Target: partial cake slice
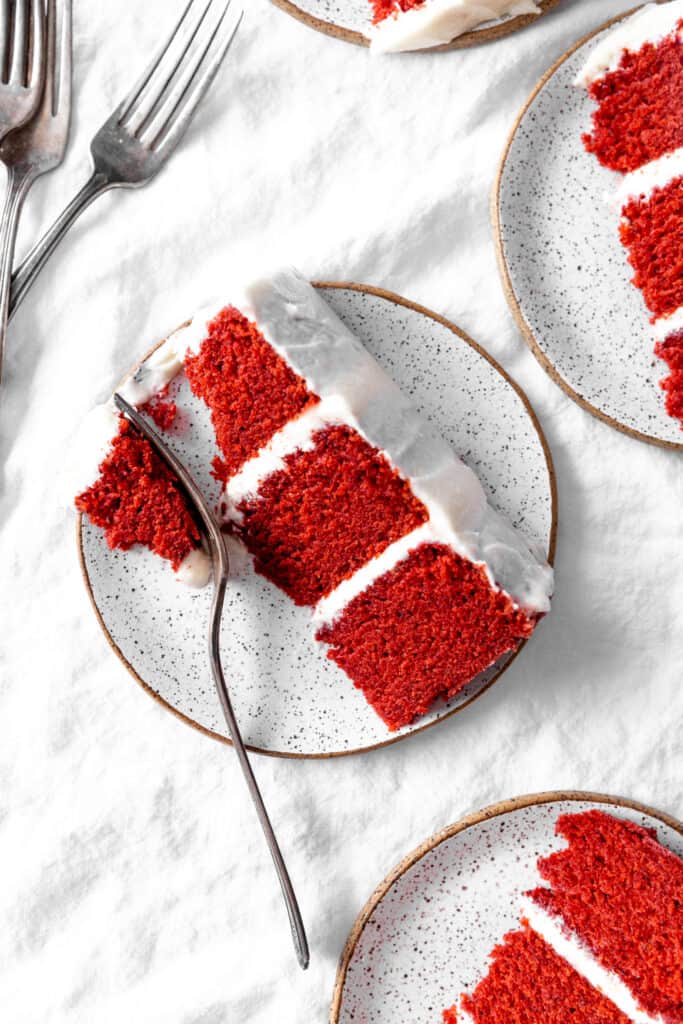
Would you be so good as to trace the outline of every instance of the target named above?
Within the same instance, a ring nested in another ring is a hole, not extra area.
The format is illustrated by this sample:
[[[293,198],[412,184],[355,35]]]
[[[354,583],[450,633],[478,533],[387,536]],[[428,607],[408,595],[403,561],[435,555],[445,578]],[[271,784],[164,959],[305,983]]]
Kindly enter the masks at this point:
[[[207,405],[220,455],[214,459],[214,473],[224,486],[221,510],[226,526],[252,554],[254,567],[298,604],[311,608],[318,640],[329,645],[329,653],[393,730],[424,713],[438,696],[450,697],[529,635],[548,607],[554,577],[542,554],[489,505],[477,477],[420,417],[408,400],[308,282],[294,271],[286,270],[229,293],[230,301],[204,310],[164,342],[127,385],[129,400],[138,404],[161,392],[183,368],[192,391]]]
[[[683,0],[672,0],[662,4],[650,3],[622,22],[598,43],[576,79],[576,84],[586,89],[598,105],[593,115],[593,131],[583,137],[586,146],[607,168],[627,173],[683,146]]]
[[[526,924],[521,929],[508,933],[501,944],[494,948],[488,972],[471,995],[463,995],[461,1004],[443,1012],[443,1024],[553,1024],[630,1024],[630,1019],[555,952],[552,947]]]
[[[75,508],[104,531],[108,546],[113,549],[128,550],[137,545],[142,545],[169,562],[180,581],[194,587],[204,587],[210,576],[210,560],[203,548],[199,531],[176,479],[146,440],[140,437],[110,401],[93,410],[83,425],[78,454],[73,456],[79,491],[74,499]],[[129,385],[121,389],[127,397],[144,407],[161,428],[169,428],[175,414],[173,403],[150,401],[152,394],[144,396]]]
[[[658,843],[655,832],[597,810],[561,816],[555,830],[569,842],[567,848],[539,861],[539,874],[551,887],[540,887],[529,893],[530,901],[553,921],[561,922],[564,937],[573,938],[594,956],[600,966],[624,985],[641,1011],[670,1024],[683,1022],[683,861]],[[536,917],[537,927],[544,927],[542,917]]]
[[[444,1024],[573,1024],[609,1021],[637,1024],[680,1024],[683,1020],[683,861],[658,842],[655,832],[597,809],[558,817],[555,832],[569,842],[567,847],[537,861],[538,872],[552,887],[539,886],[522,899],[521,930],[510,932],[493,952],[487,972],[471,994],[462,995],[460,1002],[443,1013]]]
[[[423,49],[447,43],[482,24],[506,16],[512,17],[524,14],[539,14],[538,0],[371,0],[373,19],[370,35],[372,51],[383,53]]]
[[[647,5],[608,34],[595,47],[575,83],[587,89],[598,105],[593,115],[593,132],[584,136],[585,145],[606,167],[627,173],[616,192],[613,203],[621,215],[620,235],[634,270],[633,284],[640,289],[654,325],[655,354],[666,362],[671,374],[660,383],[666,394],[666,411],[683,424],[683,379],[680,356],[680,330],[683,313],[683,283],[679,259],[683,230],[683,0],[672,0],[668,3]]]

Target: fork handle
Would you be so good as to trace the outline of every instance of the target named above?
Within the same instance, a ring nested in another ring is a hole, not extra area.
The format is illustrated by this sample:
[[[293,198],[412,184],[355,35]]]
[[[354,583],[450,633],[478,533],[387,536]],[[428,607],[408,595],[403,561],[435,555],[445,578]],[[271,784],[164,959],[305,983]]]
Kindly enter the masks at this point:
[[[269,848],[279,880],[287,911],[293,940],[299,964],[305,970],[309,964],[309,949],[304,925],[292,883],[247,754],[232,705],[221,664],[219,631],[226,584],[223,574],[215,582],[215,586],[209,634],[209,649],[212,673],[230,736]]]
[[[5,201],[0,220],[0,382],[2,378],[4,358],[5,339],[7,330],[13,260],[20,214],[26,196],[36,176],[32,171],[22,168],[7,166],[7,188]]]
[[[37,242],[12,276],[9,300],[9,320],[13,315],[45,264],[72,225],[94,200],[114,186],[105,174],[94,170],[91,176],[41,239]]]

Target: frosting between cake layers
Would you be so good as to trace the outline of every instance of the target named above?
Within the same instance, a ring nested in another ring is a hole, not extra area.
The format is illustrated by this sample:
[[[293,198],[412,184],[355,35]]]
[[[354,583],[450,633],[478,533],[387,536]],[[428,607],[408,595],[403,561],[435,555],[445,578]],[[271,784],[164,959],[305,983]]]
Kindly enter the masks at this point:
[[[478,477],[455,455],[448,443],[430,428],[387,374],[308,282],[293,270],[282,270],[251,285],[231,301],[243,314],[256,323],[267,341],[322,401],[285,426],[225,485],[229,517],[240,518],[235,506],[244,496],[257,494],[260,482],[282,465],[283,455],[312,444],[311,436],[325,424],[347,423],[383,454],[427,509],[433,536],[473,562],[484,565],[492,585],[502,588],[517,605],[537,614],[549,610],[554,575],[541,552],[532,549],[520,533],[488,504]]]
[[[595,988],[599,991],[636,1024],[665,1024],[660,1016],[654,1017],[641,1009],[626,985],[616,974],[605,969],[586,946],[572,933],[565,929],[560,920],[554,918],[534,903],[531,899],[523,898],[522,903],[523,915],[533,930],[539,934],[546,942]]]
[[[614,208],[621,209],[632,200],[647,200],[655,190],[664,188],[683,176],[683,146],[656,159],[625,175],[610,201]]]
[[[683,330],[683,305],[667,316],[661,317],[654,321],[652,326],[653,340],[656,342],[663,342],[673,334]]]
[[[539,14],[538,0],[426,0],[421,6],[391,15],[373,26],[370,31],[370,45],[372,52],[385,53],[422,49],[448,43],[458,36],[484,23],[498,19],[506,15]]]
[[[647,43],[658,44],[673,32],[679,20],[683,19],[683,0],[672,0],[668,3],[660,4],[650,3],[620,24],[615,30],[607,34],[603,40],[597,44],[574,81],[575,86],[587,88],[595,81],[616,70],[619,67],[624,51],[637,52]]]

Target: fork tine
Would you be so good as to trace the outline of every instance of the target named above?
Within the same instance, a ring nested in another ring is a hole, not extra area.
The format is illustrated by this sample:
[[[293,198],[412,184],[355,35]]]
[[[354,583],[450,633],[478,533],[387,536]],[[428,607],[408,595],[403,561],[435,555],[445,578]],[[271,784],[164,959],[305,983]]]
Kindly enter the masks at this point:
[[[55,116],[61,112],[69,116],[72,84],[72,0],[63,0],[60,6],[61,16],[61,23],[55,41],[55,76],[54,87],[57,94],[53,97],[52,112]]]
[[[28,85],[38,87],[44,78],[46,62],[46,29],[45,12],[43,0],[32,0],[32,46],[31,65],[28,76]]]
[[[136,82],[133,88],[119,107],[119,122],[123,121],[129,114],[153,76],[164,56],[171,47],[186,23],[192,9],[200,0],[188,0],[187,4],[169,36],[157,50],[141,76]]]
[[[24,86],[27,62],[27,49],[29,13],[29,0],[16,0],[14,10],[14,20],[12,38],[12,51],[9,76],[9,82]]]
[[[193,61],[182,77],[150,126],[150,145],[153,149],[168,151],[176,146],[186,131],[198,106],[215,78],[242,20],[243,8],[239,6],[239,13],[233,21],[226,17],[233,0],[225,0],[222,13],[202,52]],[[215,52],[209,55],[214,43],[218,43]]]
[[[52,113],[54,105],[55,82],[56,46],[56,0],[47,0],[45,47],[46,56],[44,89],[41,105],[43,109],[47,107]]]
[[[154,72],[141,92],[134,106],[122,120],[133,135],[138,134],[157,106],[161,101],[171,81],[185,59],[190,48],[196,39],[212,6],[213,0],[201,0],[194,10],[200,12],[186,19],[187,24],[183,24],[181,31],[177,31],[169,42]]]
[[[10,0],[1,0],[0,7],[0,80],[5,82],[8,72],[8,55],[10,36],[11,13]]]

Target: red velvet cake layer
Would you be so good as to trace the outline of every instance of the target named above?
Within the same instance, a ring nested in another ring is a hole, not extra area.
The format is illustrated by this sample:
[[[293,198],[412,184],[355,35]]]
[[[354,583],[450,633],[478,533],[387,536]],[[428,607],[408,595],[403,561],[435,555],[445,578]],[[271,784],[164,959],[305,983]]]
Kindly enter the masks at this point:
[[[425,0],[371,0],[373,11],[373,22],[376,24],[393,14],[404,12],[413,8],[422,6]]]
[[[539,861],[539,873],[553,888],[539,888],[530,893],[531,898],[549,913],[560,918],[589,948],[604,967],[621,978],[644,1009],[652,1015],[660,1014],[671,1024],[683,1021],[683,861],[659,844],[653,832],[595,809],[586,813],[563,815],[557,822],[556,831],[569,842],[568,848]]]
[[[426,712],[438,696],[453,696],[478,674],[532,633],[535,624],[503,593],[492,588],[483,568],[463,559],[445,545],[423,545],[351,601],[334,622],[321,628],[316,637],[331,646],[328,655],[344,670],[391,729],[398,729]]]
[[[285,423],[319,400],[263,337],[257,326],[233,307],[226,307],[210,324],[207,335],[197,355],[186,354],[185,369],[192,391],[208,405],[222,458],[213,461],[217,478],[224,481],[237,472],[246,460],[256,454]]]
[[[588,92],[600,105],[593,115],[593,132],[583,137],[587,149],[596,155],[602,164],[614,170],[629,172],[683,145],[683,45],[676,37],[669,37],[656,46],[648,42],[638,53],[625,52],[618,69],[593,83]]]
[[[486,976],[471,995],[462,996],[462,1007],[477,1024],[595,1024],[630,1024],[629,1018],[579,974],[534,931],[525,925],[521,930],[510,932],[492,952],[492,963]],[[453,1024],[457,1019],[454,1008],[443,1013],[444,1024]]]
[[[297,450],[284,458],[285,468],[265,478],[257,497],[244,500],[237,506],[244,519],[237,530],[255,559],[256,569],[283,589],[298,605],[312,605],[390,544],[426,521],[428,511],[413,494],[408,483],[394,471],[385,457],[349,426],[330,426],[315,434],[313,450]]]
[[[101,464],[97,481],[75,499],[77,510],[88,515],[94,524],[104,529],[108,547],[126,550],[139,543],[171,562],[174,569],[200,544],[200,535],[183,496],[176,486],[175,478],[145,440],[135,433],[121,417],[119,432],[113,441],[109,452]]]
[[[629,261],[635,272],[632,283],[642,291],[647,306],[655,318],[670,314],[683,304],[683,178],[678,178],[664,188],[657,189],[646,199],[631,199],[622,210],[623,221],[620,228],[621,239],[629,254]]]
[[[677,331],[655,346],[655,353],[658,357],[666,362],[671,372],[668,377],[661,381],[661,386],[666,394],[666,409],[669,415],[680,420],[683,430],[683,331]]]

